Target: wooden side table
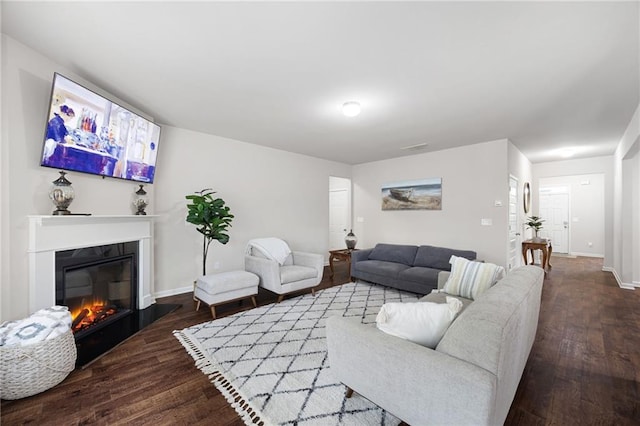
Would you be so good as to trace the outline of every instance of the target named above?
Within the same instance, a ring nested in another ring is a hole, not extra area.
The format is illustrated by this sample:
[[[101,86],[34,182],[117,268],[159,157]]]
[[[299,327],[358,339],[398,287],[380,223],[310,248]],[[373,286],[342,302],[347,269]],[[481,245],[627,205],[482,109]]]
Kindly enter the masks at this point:
[[[531,264],[534,264],[534,250],[542,250],[542,266],[546,276],[547,268],[551,269],[550,259],[552,252],[552,245],[550,239],[544,239],[536,240],[530,239],[522,242],[522,252],[525,266],[528,264],[528,260],[527,251],[531,252],[532,261]]]
[[[349,280],[351,280],[350,270],[351,264],[351,253],[359,249],[341,249],[339,250],[330,250],[329,261],[331,274],[330,275],[331,279],[334,275],[334,261],[344,261],[348,263],[349,276]]]

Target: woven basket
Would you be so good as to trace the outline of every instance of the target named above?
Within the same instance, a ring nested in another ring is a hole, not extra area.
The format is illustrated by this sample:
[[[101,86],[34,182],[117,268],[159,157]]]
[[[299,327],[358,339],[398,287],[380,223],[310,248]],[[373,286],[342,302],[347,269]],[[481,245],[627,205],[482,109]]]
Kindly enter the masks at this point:
[[[12,400],[27,397],[48,390],[66,378],[70,372],[74,370],[77,356],[77,351],[73,332],[70,330],[55,338],[27,346],[0,346],[0,398],[7,400]]]

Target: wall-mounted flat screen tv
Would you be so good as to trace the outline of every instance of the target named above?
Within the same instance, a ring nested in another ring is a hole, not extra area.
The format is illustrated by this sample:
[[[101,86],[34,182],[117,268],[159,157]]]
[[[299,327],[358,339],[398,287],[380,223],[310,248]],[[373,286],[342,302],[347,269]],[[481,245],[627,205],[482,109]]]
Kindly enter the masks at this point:
[[[41,166],[149,183],[153,183],[156,167],[156,161],[161,128],[152,122],[107,99],[55,72],[52,86],[50,104],[41,159]]]

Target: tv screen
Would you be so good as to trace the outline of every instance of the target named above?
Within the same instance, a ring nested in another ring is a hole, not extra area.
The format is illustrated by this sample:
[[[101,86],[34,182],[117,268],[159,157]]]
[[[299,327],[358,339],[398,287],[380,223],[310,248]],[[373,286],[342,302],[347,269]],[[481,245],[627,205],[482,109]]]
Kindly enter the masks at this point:
[[[42,166],[112,177],[153,184],[160,133],[160,126],[95,93],[55,72],[51,93],[50,105],[45,132],[41,161]]]

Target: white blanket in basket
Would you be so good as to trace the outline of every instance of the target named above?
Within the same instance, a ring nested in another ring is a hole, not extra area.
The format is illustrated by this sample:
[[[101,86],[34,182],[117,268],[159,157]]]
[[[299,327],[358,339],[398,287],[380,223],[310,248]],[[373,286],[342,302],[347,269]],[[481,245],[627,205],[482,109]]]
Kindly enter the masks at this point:
[[[27,318],[21,320],[5,322],[0,327],[0,346],[26,346],[57,337],[69,330],[72,322],[71,315],[66,306],[52,306],[54,307],[39,310]]]

